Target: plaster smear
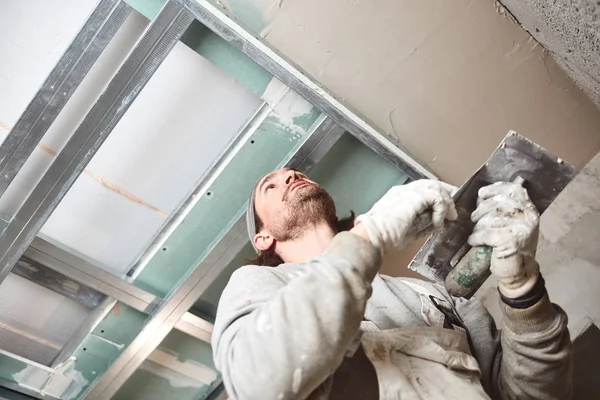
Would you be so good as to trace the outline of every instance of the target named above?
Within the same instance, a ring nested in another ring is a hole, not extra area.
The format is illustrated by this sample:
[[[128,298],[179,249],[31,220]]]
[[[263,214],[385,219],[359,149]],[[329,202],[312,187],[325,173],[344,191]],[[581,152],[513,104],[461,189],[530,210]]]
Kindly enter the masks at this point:
[[[279,102],[290,90],[287,86],[277,79],[273,77],[270,81],[265,90],[261,98],[268,103],[271,107],[275,107]]]
[[[462,184],[487,158],[507,132],[512,129],[540,144],[558,156],[580,168],[600,150],[600,112],[584,93],[579,90],[545,50],[511,19],[499,14],[493,1],[485,0],[433,1],[401,0],[396,1],[342,0],[286,0],[272,17],[265,40],[279,52],[311,76],[323,87],[433,170],[439,177],[457,185]],[[237,17],[246,23],[242,15]]]
[[[298,94],[292,91],[286,93],[276,106],[273,113],[265,119],[265,123],[274,125],[274,131],[289,134],[291,140],[297,140],[306,135],[308,130],[312,124],[312,120],[320,113],[314,106]]]
[[[216,0],[217,4],[218,4],[232,15],[244,21],[244,23],[257,32],[261,32],[267,28],[279,12],[285,0]]]
[[[13,380],[19,384],[19,385],[32,390],[39,391],[46,383],[50,377],[52,372],[36,367],[37,366],[28,365],[24,369],[13,375]]]
[[[66,400],[72,400],[77,398],[87,386],[89,382],[83,375],[83,374],[75,369],[75,359],[70,359],[57,369],[55,374],[51,378],[43,389],[43,393],[49,395]]]

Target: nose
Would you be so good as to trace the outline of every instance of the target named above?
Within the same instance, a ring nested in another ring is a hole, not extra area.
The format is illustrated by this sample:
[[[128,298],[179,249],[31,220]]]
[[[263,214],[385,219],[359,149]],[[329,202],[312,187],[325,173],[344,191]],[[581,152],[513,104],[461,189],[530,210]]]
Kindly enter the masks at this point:
[[[288,186],[296,181],[296,172],[293,170],[289,170],[285,172],[284,179],[286,186]]]

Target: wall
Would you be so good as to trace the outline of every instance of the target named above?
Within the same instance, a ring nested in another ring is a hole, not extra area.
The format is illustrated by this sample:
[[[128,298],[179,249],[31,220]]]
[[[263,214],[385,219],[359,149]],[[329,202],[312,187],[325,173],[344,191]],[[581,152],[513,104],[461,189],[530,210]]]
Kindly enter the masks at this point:
[[[220,0],[220,4],[338,97],[385,132],[444,179],[456,184],[462,183],[487,157],[510,128],[518,131],[581,169],[600,148],[600,112],[584,93],[576,87],[548,53],[491,0],[431,1],[405,0],[332,0],[325,2],[317,0]]]
[[[525,29],[550,52],[556,60],[597,105],[600,106],[600,3],[594,0],[562,0],[550,2],[542,0],[502,0],[502,2],[516,18],[521,26]]]

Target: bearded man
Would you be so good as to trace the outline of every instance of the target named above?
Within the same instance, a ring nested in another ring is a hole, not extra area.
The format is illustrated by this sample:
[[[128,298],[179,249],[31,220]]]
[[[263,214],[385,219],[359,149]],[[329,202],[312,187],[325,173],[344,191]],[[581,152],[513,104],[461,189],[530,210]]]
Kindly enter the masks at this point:
[[[365,215],[339,220],[330,194],[299,171],[284,169],[269,173],[257,183],[250,198],[247,217],[250,240],[259,254],[256,265],[241,266],[232,276],[220,299],[212,341],[215,362],[222,375],[229,398],[242,400],[323,399],[569,399],[571,391],[571,346],[565,313],[550,301],[535,258],[539,217],[524,188],[514,183],[501,183],[481,188],[478,205],[471,217],[476,224],[468,244],[492,248],[491,270],[498,279],[499,300],[503,316],[503,329],[498,331],[490,314],[478,300],[451,297],[443,286],[420,280],[388,277],[377,273],[384,257],[393,255],[414,239],[415,221],[428,212],[435,228],[442,228],[445,219],[457,218],[452,196],[456,188],[438,181],[422,180],[391,188]]]

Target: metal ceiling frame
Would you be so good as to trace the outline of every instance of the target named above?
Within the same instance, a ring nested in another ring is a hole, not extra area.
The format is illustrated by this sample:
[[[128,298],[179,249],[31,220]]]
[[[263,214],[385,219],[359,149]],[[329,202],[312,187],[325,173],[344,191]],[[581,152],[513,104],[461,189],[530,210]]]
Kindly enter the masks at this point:
[[[121,0],[101,0],[91,14],[72,42],[49,75],[0,147],[0,195],[1,197],[63,108],[133,9]]]
[[[435,175],[379,132],[363,118],[358,115],[328,92],[321,86],[264,42],[249,32],[236,21],[228,16],[223,9],[217,7],[208,0],[170,0],[181,4],[191,11],[196,19],[227,41],[234,47],[240,50],[262,67],[290,88],[298,93],[330,117],[344,129],[389,162],[404,172],[413,180],[425,178],[436,179]]]
[[[161,229],[153,239],[149,245],[130,269],[127,275],[132,279],[137,278],[151,259],[162,247],[165,242],[175,230],[182,222],[202,196],[206,193],[218,176],[265,120],[273,109],[274,105],[263,100],[253,115],[236,135],[229,143],[227,148],[207,170],[203,175],[192,192],[188,196],[169,217]]]
[[[89,400],[102,400],[111,398],[144,361],[158,346],[175,325],[210,285],[230,263],[248,242],[245,218],[245,206],[234,219],[234,223],[222,238],[218,238],[207,252],[207,256],[190,273],[153,314],[142,331],[109,368],[95,383],[82,398]],[[314,128],[304,139],[292,154],[288,155],[280,167],[290,167],[307,171],[322,158],[344,133],[343,129],[328,117],[322,115],[316,123]]]
[[[216,238],[206,256],[165,299],[153,295],[35,236],[69,189],[172,48],[193,21],[198,20],[240,50],[270,73],[324,112],[311,131],[281,165],[307,171],[329,151],[346,130],[382,157],[406,173],[412,179],[436,177],[429,171],[259,39],[251,34],[207,0],[169,0],[149,26],[125,61],[35,188],[0,235],[0,283],[19,259],[23,255],[108,296],[103,305],[72,340],[57,361],[65,359],[81,340],[117,301],[150,315],[144,328],[102,376],[89,389],[83,398],[103,400],[111,397],[155,349],[174,327],[208,343],[213,325],[187,311],[247,243],[244,209],[240,210],[229,230],[220,238]],[[132,9],[119,0],[101,0],[67,52],[40,90],[0,149],[0,172],[9,174],[0,183],[0,195],[6,189],[88,71]],[[205,191],[267,115],[268,105],[263,103],[252,119],[236,137],[225,154],[214,164],[193,193],[169,220],[131,272],[136,275],[183,219],[195,203],[195,198]],[[74,47],[76,42],[88,44],[76,63],[65,73],[67,53]],[[45,103],[40,103],[52,89],[52,98]],[[38,120],[42,112],[50,118]],[[54,98],[61,92],[60,102]]]
[[[59,355],[53,364],[51,370],[69,357],[80,342],[112,307],[118,301],[148,315],[163,300],[42,239],[35,236],[141,90],[193,20],[193,16],[178,4],[170,3],[161,10],[161,16],[150,25],[97,101],[32,192],[9,222],[4,221],[0,241],[0,284],[23,255],[69,279],[109,296],[88,319]],[[121,0],[100,0],[98,4],[46,80],[0,148],[0,195],[5,191],[70,98],[133,9]],[[175,328],[202,341],[210,342],[212,323],[186,312],[175,324]],[[3,355],[32,365],[36,363],[3,350]],[[35,280],[41,277],[29,275],[26,279]],[[13,385],[12,389],[23,391],[22,387]],[[3,386],[9,387],[9,382],[2,382]],[[59,287],[50,289],[60,292]],[[37,395],[29,390],[28,395]]]
[[[178,4],[170,2],[163,7],[160,15],[152,22],[97,101],[70,138],[39,182],[16,213],[0,236],[0,283],[1,283],[62,199],[140,92],[193,20],[191,13]]]

